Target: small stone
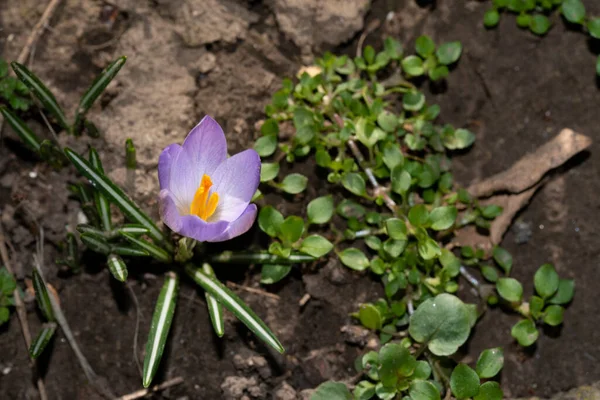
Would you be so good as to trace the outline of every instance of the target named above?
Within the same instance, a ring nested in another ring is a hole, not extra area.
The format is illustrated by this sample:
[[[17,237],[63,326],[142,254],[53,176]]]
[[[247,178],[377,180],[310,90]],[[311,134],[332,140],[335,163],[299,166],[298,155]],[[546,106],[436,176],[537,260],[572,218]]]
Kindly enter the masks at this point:
[[[221,389],[225,400],[235,400],[239,399],[244,395],[245,391],[257,385],[256,378],[252,377],[250,378],[235,376],[227,376],[221,385]]]
[[[289,385],[285,380],[276,390],[274,394],[274,400],[296,400],[297,396],[297,394],[293,387]]]

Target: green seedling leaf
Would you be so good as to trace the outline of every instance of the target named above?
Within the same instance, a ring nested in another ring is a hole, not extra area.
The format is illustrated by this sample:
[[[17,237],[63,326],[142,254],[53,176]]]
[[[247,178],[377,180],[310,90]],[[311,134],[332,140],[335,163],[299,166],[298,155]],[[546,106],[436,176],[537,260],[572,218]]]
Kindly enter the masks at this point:
[[[523,290],[522,286],[520,282],[513,278],[499,278],[496,284],[496,288],[500,296],[507,301],[512,303],[516,302],[520,302],[522,298]]]
[[[366,210],[363,206],[351,200],[345,199],[339,203],[337,207],[337,211],[342,217],[347,219],[354,218],[360,218],[365,215]]]
[[[126,256],[141,257],[150,256],[150,253],[138,247],[134,247],[127,245],[113,245],[110,249],[112,253],[122,256]]]
[[[190,265],[186,265],[186,271],[190,277],[206,291],[214,297],[225,307],[229,310],[257,336],[266,343],[281,353],[284,353],[284,348],[273,333],[257,315],[236,295],[219,281],[207,275],[200,270]]]
[[[557,326],[563,323],[564,312],[564,308],[558,305],[550,305],[544,310],[544,314],[543,321],[548,325],[553,326]]]
[[[513,338],[515,338],[520,345],[526,347],[532,345],[538,339],[539,333],[533,321],[526,319],[520,321],[512,327],[511,334]]]
[[[279,173],[280,167],[278,163],[262,163],[261,167],[260,176],[260,181],[263,182],[271,181],[277,177]]]
[[[534,320],[535,320],[539,319],[542,314],[542,310],[543,310],[545,304],[543,299],[540,297],[536,296],[532,296],[529,303],[529,311]]]
[[[440,64],[449,65],[455,63],[460,57],[462,50],[462,46],[460,42],[456,41],[442,44],[436,51],[436,55]]]
[[[334,211],[334,202],[332,196],[328,195],[328,196],[319,197],[314,199],[310,201],[307,207],[307,213],[309,222],[315,224],[323,224],[329,222],[333,215]]]
[[[418,251],[420,256],[425,260],[430,260],[440,256],[441,254],[441,250],[437,242],[429,237],[427,237],[418,241]]]
[[[404,157],[398,145],[391,143],[386,143],[383,148],[383,161],[390,171],[394,170],[395,167],[398,166],[402,167],[404,163]]]
[[[386,132],[395,132],[398,126],[398,117],[394,114],[386,110],[385,110],[378,114],[377,121],[378,125]]]
[[[420,360],[422,361],[417,361],[416,367],[412,376],[413,376],[414,379],[423,380],[428,380],[431,375],[432,371],[431,367],[427,361]]]
[[[504,270],[507,275],[510,273],[512,267],[513,261],[512,257],[508,251],[498,246],[493,249],[493,257],[497,264]]]
[[[37,359],[41,355],[48,344],[52,338],[56,330],[57,324],[54,322],[51,322],[43,324],[42,329],[38,335],[33,341],[29,349],[29,354],[32,359]]]
[[[328,240],[322,236],[314,234],[307,237],[303,240],[301,245],[299,251],[310,255],[316,258],[319,258],[329,253],[333,248],[333,244]]]
[[[306,188],[308,182],[308,178],[300,174],[296,173],[288,174],[284,179],[281,184],[281,189],[287,193],[292,194],[297,194],[303,192]]]
[[[402,68],[407,75],[412,76],[421,76],[424,72],[423,63],[422,59],[417,56],[412,55],[402,59],[401,64]]]
[[[588,21],[587,26],[588,31],[590,35],[591,36],[596,39],[600,39],[600,18],[593,18]]]
[[[539,35],[545,35],[551,27],[551,23],[549,19],[544,15],[540,14],[536,14],[531,17],[529,21],[529,28],[534,34]]]
[[[369,260],[362,251],[356,248],[347,248],[338,254],[340,259],[343,264],[350,268],[358,271],[362,271],[369,267]]]
[[[121,231],[118,233],[129,242],[135,246],[147,252],[151,256],[157,260],[166,263],[172,262],[172,257],[168,252],[161,248],[143,239],[137,238],[130,234]]]
[[[384,44],[384,48],[390,59],[397,60],[401,58],[403,54],[403,47],[401,43],[394,39],[390,37],[389,37],[385,39]]]
[[[277,237],[279,233],[281,224],[283,223],[284,219],[283,215],[273,207],[269,205],[261,208],[258,218],[258,223],[261,230],[267,234],[272,237]]]
[[[260,282],[267,285],[276,283],[284,278],[290,273],[292,269],[291,265],[269,264],[263,264],[261,271],[261,278]]]
[[[572,23],[578,24],[582,24],[584,21],[586,12],[585,7],[581,0],[564,0],[561,7],[562,13],[566,20]]]
[[[527,28],[530,26],[531,22],[531,16],[530,14],[522,13],[517,16],[516,21],[518,27],[523,28]]]
[[[429,220],[429,213],[426,206],[423,204],[419,204],[414,206],[409,210],[408,217],[409,221],[413,226],[420,227],[424,227],[428,224]]]
[[[260,129],[262,135],[270,135],[277,136],[279,133],[279,127],[278,122],[274,119],[270,118],[270,119],[265,120]]]
[[[274,135],[266,135],[268,136],[263,136],[258,139],[255,143],[254,148],[261,157],[267,157],[272,155],[275,151],[277,147],[277,137]]]
[[[402,101],[403,107],[406,110],[415,112],[421,110],[425,104],[425,97],[423,93],[419,92],[412,92],[404,94]]]
[[[0,112],[16,134],[20,137],[24,144],[34,151],[39,152],[41,145],[41,141],[37,135],[26,125],[24,121],[15,114],[5,107],[0,107]]]
[[[474,397],[473,400],[502,400],[504,397],[503,393],[498,382],[489,381],[482,384],[479,390],[479,394]]]
[[[70,126],[62,110],[51,91],[29,70],[23,65],[17,62],[12,62],[11,66],[17,76],[31,91],[34,95],[42,104],[46,110],[54,116],[61,127],[63,127],[68,133],[70,130]]]
[[[486,280],[490,282],[495,283],[497,282],[499,277],[496,268],[489,266],[485,265],[481,267],[481,272],[483,276]]]
[[[360,381],[355,387],[353,392],[354,400],[370,400],[375,394],[375,385],[368,381]]]
[[[126,57],[122,56],[107,66],[94,81],[82,97],[81,99],[75,115],[75,122],[74,126],[76,131],[80,126],[82,120],[98,97],[102,94],[108,85],[117,74],[126,61]]]
[[[291,245],[300,239],[303,233],[305,228],[303,219],[297,216],[289,216],[282,222],[279,228],[279,236],[283,242]]]
[[[6,307],[0,306],[0,325],[1,325],[7,322],[10,318],[10,310]]]
[[[111,273],[115,279],[122,282],[126,281],[128,274],[127,266],[123,260],[119,255],[115,254],[110,254],[107,259],[107,264]]]
[[[570,302],[574,295],[574,291],[575,287],[574,280],[570,279],[560,279],[559,282],[558,288],[556,292],[547,302],[551,304],[564,305]]]
[[[111,215],[110,204],[108,200],[105,195],[97,191],[94,192],[94,197],[97,210],[102,226],[105,231],[110,231],[112,228]],[[99,173],[104,174],[104,170],[99,156],[97,152],[94,148],[90,147],[89,152],[89,160],[91,164]]]
[[[416,51],[422,58],[426,58],[431,55],[435,52],[435,44],[433,40],[429,37],[424,34],[416,39],[415,43],[415,47]]]
[[[217,299],[207,292],[205,292],[205,297],[207,304],[209,314],[214,331],[218,337],[222,337],[224,334],[224,321],[223,310],[221,304],[217,300]],[[202,265],[202,271],[208,276],[216,280],[216,277],[214,271],[208,262]]]
[[[434,384],[429,381],[420,380],[416,380],[411,383],[409,391],[410,399],[413,400],[441,400],[440,392]]]
[[[164,242],[166,238],[150,217],[146,214],[117,186],[107,177],[100,173],[82,157],[74,151],[68,148],[64,149],[66,155],[80,173],[88,179],[96,189],[103,193],[108,199],[118,206],[121,211],[131,220],[142,225],[148,229],[148,235],[155,240],[159,242]],[[171,243],[164,243],[171,250]]]
[[[8,271],[4,266],[0,270],[0,294],[4,294],[7,297],[12,296],[14,291],[17,287],[16,281],[12,275]]]
[[[407,377],[413,374],[417,365],[417,360],[412,356],[407,348],[397,343],[388,343],[382,347],[379,353],[379,367],[378,371],[381,382],[385,387],[395,387],[401,377]]]
[[[385,221],[386,230],[389,237],[395,240],[406,240],[408,231],[406,225],[403,220],[396,218],[390,218]]]
[[[91,250],[95,252],[107,255],[111,252],[111,247],[108,243],[104,237],[99,236],[89,233],[84,233],[80,235],[81,241]]]
[[[534,284],[536,291],[542,298],[546,299],[550,297],[556,293],[558,289],[559,285],[559,277],[553,265],[549,264],[543,264],[537,271],[534,276]]]
[[[410,318],[409,329],[409,333],[417,342],[425,344],[433,354],[440,356],[450,355],[456,352],[459,347],[464,344],[468,337],[471,329],[469,313],[464,303],[455,296],[444,293],[433,298],[427,299],[418,307]]]
[[[176,306],[176,302],[179,285],[179,278],[173,271],[166,274],[165,281],[161,290],[155,307],[147,342],[143,370],[143,385],[145,388],[149,387],[158,368],[164,349],[167,340]]]
[[[494,8],[489,10],[484,14],[484,20],[483,20],[485,28],[492,28],[497,26],[499,22],[500,18],[499,12],[495,9]]]
[[[499,346],[498,348],[486,349],[481,353],[477,362],[476,369],[478,376],[483,379],[487,379],[492,378],[498,374],[503,367],[504,361],[503,350]]]
[[[381,330],[383,322],[383,317],[379,309],[372,304],[366,303],[368,304],[361,304],[359,310],[358,314],[358,318],[363,326],[369,329],[374,330]]]
[[[366,196],[366,184],[363,178],[360,174],[356,173],[346,173],[342,178],[342,184],[347,190],[356,195],[361,196]]]
[[[489,205],[481,208],[481,213],[484,218],[489,219],[493,219],[501,215],[503,210],[503,208],[499,206],[495,205]]]
[[[457,150],[464,149],[470,147],[474,143],[475,139],[475,135],[467,129],[460,128],[455,130],[449,135],[445,135],[443,139],[445,147],[450,150]]]
[[[439,65],[429,71],[429,76],[432,81],[438,81],[445,78],[449,75],[449,70],[447,66],[443,65]]]
[[[453,206],[444,206],[433,209],[429,215],[429,220],[431,224],[431,229],[438,231],[449,229],[454,223],[458,214],[457,209]]]
[[[453,395],[458,399],[465,399],[473,397],[479,393],[480,381],[479,377],[475,371],[465,364],[461,363],[453,369],[450,379],[450,385]]]
[[[443,267],[446,274],[450,277],[456,277],[460,272],[460,260],[449,250],[445,248],[441,250],[441,254],[439,260]]]
[[[412,183],[412,179],[410,173],[403,169],[402,165],[399,164],[393,168],[391,175],[392,186],[392,190],[396,193],[401,195],[405,195],[408,191]]]
[[[329,381],[324,383],[323,383],[316,388],[315,392],[311,395],[310,400],[354,400],[352,395],[344,383]]]
[[[36,269],[33,269],[33,285],[35,292],[35,296],[39,307],[46,320],[51,322],[55,321],[54,313],[47,288],[42,278],[38,273]]]

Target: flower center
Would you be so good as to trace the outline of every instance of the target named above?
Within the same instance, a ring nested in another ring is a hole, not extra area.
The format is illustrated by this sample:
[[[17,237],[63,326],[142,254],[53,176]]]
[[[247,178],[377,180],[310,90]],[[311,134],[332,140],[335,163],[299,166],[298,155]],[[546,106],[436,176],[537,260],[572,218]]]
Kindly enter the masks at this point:
[[[214,192],[209,196],[209,192],[212,185],[212,181],[208,175],[204,174],[201,180],[201,182],[195,194],[192,202],[190,206],[190,214],[195,215],[206,221],[209,217],[213,215],[217,206],[219,198],[218,194]]]

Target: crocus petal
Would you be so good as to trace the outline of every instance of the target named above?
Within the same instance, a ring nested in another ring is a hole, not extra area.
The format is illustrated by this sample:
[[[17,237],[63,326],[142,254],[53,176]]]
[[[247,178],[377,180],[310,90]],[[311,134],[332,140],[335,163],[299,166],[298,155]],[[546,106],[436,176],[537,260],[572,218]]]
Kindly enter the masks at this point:
[[[194,215],[180,215],[175,199],[172,193],[165,189],[161,191],[159,196],[161,220],[172,230],[184,236],[192,238],[199,241],[209,241],[223,234],[230,224],[226,221],[221,221],[209,223]]]
[[[179,144],[171,144],[162,151],[159,158],[158,166],[159,184],[161,189],[169,189],[170,187],[171,168],[174,162],[182,148]]]
[[[214,186],[213,190],[219,194],[219,204],[215,213],[210,220],[220,220],[233,221],[237,219],[245,210],[257,189],[260,179],[260,168],[261,170],[260,158],[255,150],[246,150],[231,157],[224,161],[215,171],[212,177]]]
[[[177,156],[171,165],[171,173],[169,187],[169,191],[173,194],[181,215],[189,214],[189,208],[200,183],[203,172],[198,170],[192,162],[190,155],[184,150],[179,152]]]
[[[196,127],[192,129],[184,141],[183,148],[188,154],[192,163],[194,168],[204,174],[212,175],[215,170],[227,157],[227,145],[225,135],[221,127],[214,119],[209,116],[205,116]]]
[[[229,224],[228,228],[220,235],[208,241],[211,242],[216,242],[225,241],[231,239],[240,235],[248,231],[255,221],[257,212],[257,208],[255,204],[249,204],[242,214],[239,218]]]

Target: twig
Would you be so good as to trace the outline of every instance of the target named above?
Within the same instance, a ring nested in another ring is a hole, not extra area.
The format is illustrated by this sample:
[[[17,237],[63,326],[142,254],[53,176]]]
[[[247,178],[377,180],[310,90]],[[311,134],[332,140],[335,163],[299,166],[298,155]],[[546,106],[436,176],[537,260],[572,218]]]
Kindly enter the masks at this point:
[[[23,63],[27,61],[30,52],[35,43],[40,37],[45,27],[54,14],[56,10],[60,4],[62,0],[51,0],[39,20],[34,27],[27,40],[22,50],[17,59],[18,63]]]
[[[101,395],[109,399],[115,398],[110,389],[94,371],[82,352],[78,345],[59,304],[57,300],[54,296],[48,296],[57,322],[75,354],[87,378]],[[34,266],[45,286],[47,285],[44,276],[42,267],[44,262],[43,255],[43,244],[44,238],[43,229],[40,227],[40,236],[37,241],[37,254],[34,254]]]
[[[480,283],[479,282],[464,266],[460,266],[459,272],[472,286],[472,291],[474,295],[479,296]]]
[[[379,19],[374,19],[376,20],[371,21],[359,38],[357,45],[356,56],[361,58],[362,54],[362,49],[364,42],[366,38],[371,32],[375,30],[380,26],[381,22]]]
[[[146,389],[142,389],[132,393],[117,398],[114,400],[133,400],[138,399],[144,397],[149,394],[152,393],[164,390],[170,387],[178,385],[184,382],[184,379],[181,377],[177,377],[166,381],[158,385],[153,386],[152,388]]]
[[[240,285],[230,281],[227,281],[227,286],[244,290],[248,292],[267,297],[277,300],[280,300],[280,297],[278,295],[264,291],[264,290],[254,288],[246,286]]]
[[[309,300],[311,299],[311,295],[308,293],[306,293],[299,301],[299,305],[300,307],[304,307]]]
[[[141,364],[138,355],[138,344],[139,326],[141,318],[141,313],[138,299],[133,289],[129,283],[126,283],[126,287],[128,288],[136,309],[136,320],[134,333],[133,346],[133,354],[136,365],[141,377],[143,372]]]
[[[27,319],[27,315],[25,307],[17,286],[13,292],[13,297],[15,302],[15,306],[20,324],[22,333],[24,338],[28,353],[31,346],[31,335]],[[6,239],[3,230],[2,223],[0,223],[0,255],[3,263],[6,269],[14,280],[14,275],[7,249],[5,243]],[[36,382],[39,393],[42,400],[46,400],[48,399],[44,383],[41,377],[37,376]],[[35,362],[30,357],[30,362],[34,370],[34,374],[37,375],[37,370]]]

